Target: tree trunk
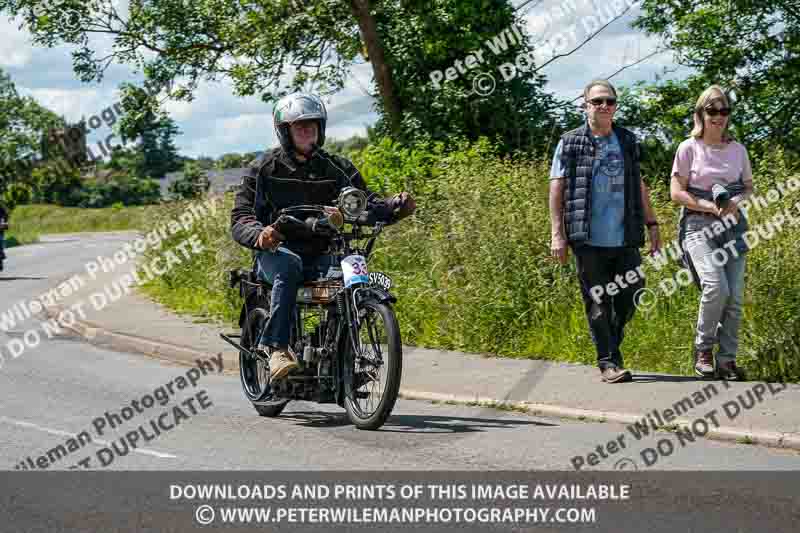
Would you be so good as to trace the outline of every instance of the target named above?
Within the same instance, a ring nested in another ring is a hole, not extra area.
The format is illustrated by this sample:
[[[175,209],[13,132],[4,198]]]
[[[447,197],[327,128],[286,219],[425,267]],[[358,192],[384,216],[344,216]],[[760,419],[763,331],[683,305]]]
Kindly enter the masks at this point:
[[[377,32],[376,22],[370,11],[370,5],[369,0],[349,0],[351,10],[359,25],[361,35],[366,47],[367,52],[379,90],[392,133],[399,134],[402,115],[402,109],[395,93],[391,70],[384,57],[384,49]]]

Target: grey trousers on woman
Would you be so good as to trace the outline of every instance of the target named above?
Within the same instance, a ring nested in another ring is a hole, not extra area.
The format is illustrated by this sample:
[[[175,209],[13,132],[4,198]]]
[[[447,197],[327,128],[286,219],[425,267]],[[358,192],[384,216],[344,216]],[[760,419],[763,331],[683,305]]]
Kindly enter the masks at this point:
[[[701,231],[706,222],[688,220],[684,247],[690,256],[701,282],[702,290],[696,328],[695,350],[712,350],[715,344],[719,343],[719,350],[715,357],[718,365],[735,359],[738,348],[738,335],[742,314],[746,255],[738,253],[732,246],[721,246],[712,239],[708,239]]]

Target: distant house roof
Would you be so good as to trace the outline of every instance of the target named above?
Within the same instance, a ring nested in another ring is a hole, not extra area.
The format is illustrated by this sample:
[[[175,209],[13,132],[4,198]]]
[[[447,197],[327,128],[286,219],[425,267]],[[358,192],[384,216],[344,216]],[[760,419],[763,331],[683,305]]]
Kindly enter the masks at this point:
[[[247,167],[232,168],[219,171],[213,170],[208,170],[207,174],[211,184],[210,193],[223,193],[233,186],[239,185],[242,177],[247,171]],[[165,175],[164,179],[160,180],[161,193],[164,198],[169,196],[168,190],[171,183],[182,177],[183,172],[178,172],[172,172]]]

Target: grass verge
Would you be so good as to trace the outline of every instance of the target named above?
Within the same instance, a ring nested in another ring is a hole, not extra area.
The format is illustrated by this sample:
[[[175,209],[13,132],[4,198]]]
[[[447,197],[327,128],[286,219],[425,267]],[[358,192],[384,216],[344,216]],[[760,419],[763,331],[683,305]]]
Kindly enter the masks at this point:
[[[155,211],[162,208],[158,205],[92,209],[41,204],[17,206],[12,213],[9,222],[10,228],[6,235],[6,246],[9,247],[37,242],[41,234],[134,230],[144,228],[145,220]]]

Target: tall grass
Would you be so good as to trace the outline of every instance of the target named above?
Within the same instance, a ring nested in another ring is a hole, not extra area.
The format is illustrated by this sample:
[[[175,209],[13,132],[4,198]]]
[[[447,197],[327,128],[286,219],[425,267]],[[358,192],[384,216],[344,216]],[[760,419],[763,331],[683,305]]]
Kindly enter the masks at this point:
[[[549,258],[550,226],[547,200],[549,162],[545,160],[499,157],[488,143],[480,142],[453,153],[398,151],[390,144],[370,147],[355,160],[372,186],[389,194],[408,187],[418,192],[418,214],[385,231],[369,264],[372,270],[382,270],[394,278],[403,342],[422,346],[593,364],[596,358],[586,322],[573,261],[562,267]],[[796,348],[800,333],[800,269],[797,228],[787,227],[749,253],[739,361],[753,378],[800,380],[800,354]],[[228,221],[233,198],[229,194],[215,215],[201,221],[192,229],[207,247],[203,253],[148,285],[146,291],[177,310],[233,323],[238,317],[240,302],[236,293],[227,287],[228,269],[250,266],[250,253],[231,240]],[[669,296],[661,294],[647,313],[639,311],[627,328],[623,350],[627,366],[643,370],[680,373],[690,373],[692,344],[700,294],[690,285]],[[665,243],[676,238],[678,208],[669,202],[665,189],[652,192]],[[756,187],[761,193],[790,176],[778,152],[756,169]],[[793,192],[763,211],[751,211],[750,225],[762,224],[781,209],[800,202],[800,192]],[[645,261],[648,287],[655,289],[679,270],[674,260],[658,271]],[[177,217],[187,206],[177,204],[162,211],[150,224]],[[414,161],[412,177],[391,168],[409,168],[409,161]],[[189,234],[177,234],[171,241],[175,245]]]

